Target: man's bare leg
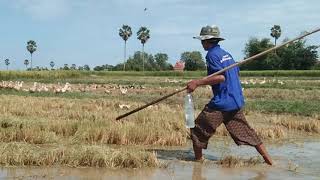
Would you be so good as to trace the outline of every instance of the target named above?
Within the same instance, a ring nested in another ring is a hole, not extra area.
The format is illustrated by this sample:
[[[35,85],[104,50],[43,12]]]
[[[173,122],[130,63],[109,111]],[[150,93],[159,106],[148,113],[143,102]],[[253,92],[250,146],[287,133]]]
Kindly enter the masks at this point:
[[[256,148],[256,149],[261,155],[267,164],[272,165],[272,163],[273,165],[272,160],[265,147],[263,144],[261,144],[254,147]]]
[[[195,160],[198,161],[202,160],[203,156],[202,152],[202,148],[197,147],[194,145],[193,144],[193,148],[195,156]]]

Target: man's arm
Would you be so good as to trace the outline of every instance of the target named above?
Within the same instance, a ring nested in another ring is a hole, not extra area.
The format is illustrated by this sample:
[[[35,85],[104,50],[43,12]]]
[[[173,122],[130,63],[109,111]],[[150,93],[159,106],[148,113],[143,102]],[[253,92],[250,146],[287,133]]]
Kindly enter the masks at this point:
[[[199,86],[207,85],[211,85],[218,84],[224,81],[225,81],[225,79],[224,75],[218,75],[214,76],[211,76],[213,77],[207,76],[201,79],[198,79],[190,81],[187,85],[187,90],[188,92],[192,92]]]

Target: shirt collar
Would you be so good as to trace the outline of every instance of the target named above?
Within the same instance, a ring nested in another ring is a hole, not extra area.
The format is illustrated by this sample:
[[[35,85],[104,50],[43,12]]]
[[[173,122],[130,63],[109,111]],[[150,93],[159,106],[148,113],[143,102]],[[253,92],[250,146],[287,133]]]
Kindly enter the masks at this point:
[[[207,50],[210,51],[216,48],[219,48],[221,46],[218,44],[216,45],[214,45]]]

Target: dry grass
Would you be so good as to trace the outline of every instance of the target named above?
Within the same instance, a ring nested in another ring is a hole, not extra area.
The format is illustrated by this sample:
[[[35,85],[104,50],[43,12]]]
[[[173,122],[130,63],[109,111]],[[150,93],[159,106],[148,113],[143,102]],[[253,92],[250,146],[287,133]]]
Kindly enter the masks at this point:
[[[275,140],[288,137],[287,136],[287,132],[281,127],[277,126],[272,126],[268,127],[256,127],[254,128],[260,138],[265,139],[271,140]]]
[[[114,104],[123,104],[123,101],[80,99],[48,98],[8,96],[1,96],[0,109],[0,142],[26,142],[36,144],[40,144],[60,142],[61,140],[73,143],[106,144],[129,145],[158,145],[167,146],[184,145],[186,142],[187,130],[184,126],[183,115],[183,110],[181,106],[171,106],[163,104],[157,105],[142,111],[127,118],[123,122],[115,121],[115,117],[126,111],[121,109]],[[274,139],[285,138],[289,130],[302,130],[306,132],[310,132],[319,133],[319,120],[302,120],[288,118],[285,116],[277,116],[262,114],[249,114],[248,120],[262,139]],[[223,125],[217,129],[215,136],[230,136]],[[138,107],[140,103],[131,103],[130,104],[132,108]]]
[[[111,149],[107,147],[99,146],[85,146],[81,145],[69,146],[41,147],[23,143],[16,143],[12,143],[0,144],[0,164],[6,166],[49,166],[60,165],[74,167],[97,167],[120,168],[131,168],[154,167],[162,167],[162,164],[158,160],[154,152],[147,152],[142,150],[128,149],[123,148],[121,149]]]
[[[284,127],[286,130],[291,131],[298,131],[316,134],[319,134],[320,132],[320,123],[319,119],[314,118],[310,117],[296,116],[288,115],[284,116],[282,115],[279,115],[275,116],[270,116],[269,120],[268,118],[268,123],[271,124],[278,126]]]
[[[168,105],[163,105],[157,106],[157,109],[150,109],[129,117],[125,122],[115,121],[116,116],[124,111],[113,105],[118,102],[103,100],[76,100],[53,98],[43,98],[8,96],[3,96],[0,105],[5,108],[0,109],[1,116],[0,123],[3,131],[0,132],[0,140],[7,142],[14,141],[21,141],[39,144],[46,143],[55,142],[60,138],[65,138],[75,142],[79,142],[126,145],[132,144],[153,145],[182,145],[186,143],[187,130],[184,126],[182,109],[176,110],[172,110]],[[140,104],[132,103],[132,107],[136,107]],[[153,110],[153,114],[148,112]],[[17,109],[18,103],[21,104]]]
[[[302,131],[310,133],[320,133],[320,121],[318,120],[300,121],[293,121],[283,120],[277,123],[278,124],[290,130],[295,130]]]
[[[244,159],[239,157],[231,156],[227,156],[223,158],[222,159],[217,161],[217,164],[223,166],[221,167],[234,168],[243,167],[254,166],[263,163],[263,161],[258,157],[253,157],[249,159]]]

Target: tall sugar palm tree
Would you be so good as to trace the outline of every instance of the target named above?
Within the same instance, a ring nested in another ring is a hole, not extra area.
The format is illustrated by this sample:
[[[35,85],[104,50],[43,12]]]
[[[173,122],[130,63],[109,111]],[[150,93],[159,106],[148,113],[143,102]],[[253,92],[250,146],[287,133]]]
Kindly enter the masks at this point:
[[[56,64],[52,61],[51,60],[50,65],[52,70],[53,68],[55,65]]]
[[[274,39],[274,43],[276,47],[277,40],[281,35],[281,29],[280,25],[274,25],[271,29],[271,34],[270,32],[271,37],[275,38]],[[275,53],[276,55],[276,51],[275,49]]]
[[[270,34],[275,40],[275,47],[276,45],[277,40],[281,35],[281,27],[278,25],[274,25],[271,29],[271,33]]]
[[[9,59],[5,59],[5,64],[7,67],[7,71],[8,69],[9,64],[10,66],[10,60]]]
[[[31,67],[31,71],[33,67],[32,60],[32,54],[37,50],[37,46],[35,41],[33,40],[29,40],[27,43],[26,49],[27,47],[27,49],[30,53],[31,57],[30,61]]]
[[[128,25],[123,25],[122,28],[119,29],[119,36],[122,37],[122,38],[124,41],[125,42],[124,47],[124,62],[123,69],[125,72],[126,56],[126,45],[127,41],[130,37],[132,35],[132,31],[130,26]]]
[[[143,26],[142,28],[141,26],[137,33],[137,39],[139,39],[142,45],[142,56],[143,68],[143,72],[144,70],[144,46],[146,42],[147,42],[150,37],[150,30]]]
[[[29,60],[27,59],[24,60],[24,64],[26,67],[27,70],[29,64]]]

